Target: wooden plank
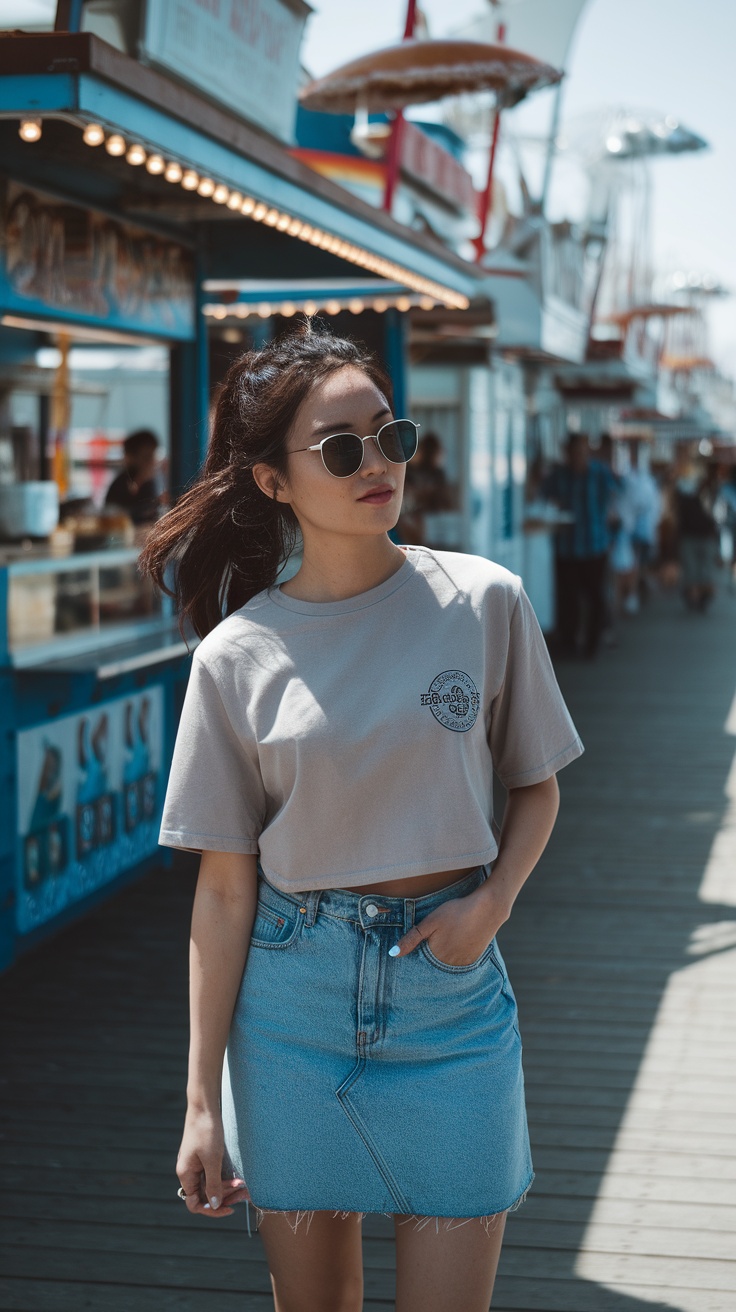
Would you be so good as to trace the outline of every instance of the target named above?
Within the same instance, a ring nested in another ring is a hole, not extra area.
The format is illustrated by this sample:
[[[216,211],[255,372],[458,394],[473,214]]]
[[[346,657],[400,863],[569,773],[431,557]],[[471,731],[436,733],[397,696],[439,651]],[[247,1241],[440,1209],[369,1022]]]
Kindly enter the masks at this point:
[[[132,1262],[128,1254],[94,1250],[68,1250],[44,1245],[43,1256],[45,1278],[66,1283],[75,1281],[83,1269],[91,1284],[127,1286],[130,1304],[135,1307],[139,1289],[155,1287],[190,1292],[195,1289],[219,1301],[220,1294],[228,1291],[249,1295],[271,1295],[270,1277],[265,1263],[246,1261],[234,1251],[232,1257],[193,1257],[184,1253],[159,1252],[154,1255],[138,1252]],[[33,1278],[37,1271],[37,1256],[25,1250],[0,1244],[0,1267],[6,1279]],[[393,1271],[365,1264],[364,1291],[368,1298],[383,1298],[393,1284]]]
[[[94,1253],[156,1254],[161,1251],[161,1236],[143,1224],[121,1226],[111,1221],[98,1221],[92,1226],[80,1219],[58,1219],[58,1214],[50,1221],[16,1215],[3,1219],[2,1243],[29,1251],[30,1265],[41,1244],[70,1251],[87,1251],[93,1238]],[[586,1229],[586,1253],[630,1254],[724,1261],[734,1260],[734,1233],[725,1229],[713,1231],[692,1227],[660,1227],[632,1224],[630,1212],[625,1224],[595,1224]],[[259,1235],[244,1243],[241,1232],[228,1231],[220,1223],[206,1227],[183,1227],[174,1235],[166,1235],[166,1251],[171,1255],[262,1264],[265,1256]],[[525,1216],[523,1225],[508,1226],[505,1244],[519,1249],[541,1248],[577,1253],[580,1241],[580,1225],[569,1219],[531,1219]],[[366,1242],[364,1250],[365,1264],[375,1268],[390,1269],[393,1263],[393,1224],[389,1222],[387,1231],[368,1236],[364,1220],[361,1229]]]
[[[157,1285],[149,1288],[137,1287],[133,1290],[128,1285],[113,1285],[88,1281],[11,1278],[0,1274],[0,1312],[83,1312],[144,1312],[202,1312],[208,1291],[200,1289],[168,1289]],[[243,1292],[217,1291],[217,1312],[244,1312]],[[247,1312],[273,1312],[273,1299],[270,1293],[248,1293]],[[363,1312],[369,1312],[367,1303]]]

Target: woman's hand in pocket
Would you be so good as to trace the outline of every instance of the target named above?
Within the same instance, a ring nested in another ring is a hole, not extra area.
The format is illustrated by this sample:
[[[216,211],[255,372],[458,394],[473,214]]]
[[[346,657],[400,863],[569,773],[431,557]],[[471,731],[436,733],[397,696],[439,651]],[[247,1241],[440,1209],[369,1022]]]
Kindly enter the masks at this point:
[[[245,1182],[237,1177],[223,1178],[224,1138],[221,1116],[218,1112],[190,1108],[187,1113],[182,1140],[177,1160],[176,1172],[186,1197],[186,1204],[189,1212],[217,1218],[232,1215],[233,1205],[247,1199],[252,1202]]]
[[[400,950],[390,949],[389,954],[395,956],[406,956],[426,940],[433,956],[446,965],[455,966],[468,966],[480,958],[500,927],[508,917],[508,913],[499,907],[492,913],[487,898],[480,904],[475,892],[465,896],[447,900],[426,915],[399,939],[397,945]]]

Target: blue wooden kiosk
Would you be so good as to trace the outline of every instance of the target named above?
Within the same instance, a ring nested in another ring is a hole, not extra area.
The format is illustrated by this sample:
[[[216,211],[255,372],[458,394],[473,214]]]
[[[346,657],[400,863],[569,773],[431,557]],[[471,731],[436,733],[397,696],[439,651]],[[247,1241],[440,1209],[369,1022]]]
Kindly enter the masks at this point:
[[[45,35],[0,34],[0,376],[3,380],[60,332],[88,339],[159,342],[170,351],[171,499],[195,476],[206,448],[210,389],[217,375],[204,312],[204,283],[225,279],[259,279],[271,308],[259,327],[261,335],[279,324],[289,281],[357,278],[361,286],[398,288],[462,309],[480,286],[475,271],[426,235],[414,234],[301,164],[274,138],[161,72],[143,65],[89,33],[57,32]],[[154,597],[136,571],[140,542],[55,553],[44,540],[0,543],[0,968],[127,881],[172,858],[156,841],[166,777],[195,637],[181,634],[168,600]],[[400,405],[404,382],[404,316],[395,310],[354,322],[356,334],[372,342],[390,364]]]

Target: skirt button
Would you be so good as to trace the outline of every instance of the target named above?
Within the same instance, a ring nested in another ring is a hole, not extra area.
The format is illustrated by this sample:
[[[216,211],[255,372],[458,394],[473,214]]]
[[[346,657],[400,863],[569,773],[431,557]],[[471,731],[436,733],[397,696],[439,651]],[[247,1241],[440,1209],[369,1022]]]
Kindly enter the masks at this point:
[[[378,909],[376,905],[370,902],[365,908],[366,914],[371,917],[373,917],[378,914]]]

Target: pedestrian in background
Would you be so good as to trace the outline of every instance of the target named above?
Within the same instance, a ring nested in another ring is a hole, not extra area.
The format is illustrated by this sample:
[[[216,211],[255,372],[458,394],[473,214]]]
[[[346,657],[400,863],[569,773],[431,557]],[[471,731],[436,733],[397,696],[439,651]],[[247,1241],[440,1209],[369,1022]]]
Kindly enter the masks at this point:
[[[516,1003],[494,935],[548,842],[560,800],[555,774],[584,750],[561,695],[538,622],[518,576],[482,557],[393,544],[387,536],[398,520],[406,463],[416,448],[416,424],[392,414],[390,382],[374,358],[352,343],[307,326],[235,361],[224,381],[202,474],[154,528],[140,561],[161,586],[168,559],[176,558],[178,606],[202,639],[193,656],[163,811],[160,843],[202,853],[192,920],[190,1056],[187,1115],[176,1169],[189,1212],[220,1218],[243,1198],[255,1205],[278,1306],[296,1312],[363,1307],[361,1230],[345,1220],[384,1210],[396,1219],[398,1300],[406,1309],[438,1305],[482,1312],[489,1306],[507,1211],[520,1202],[532,1181]],[[509,791],[502,827],[493,831],[493,769]],[[304,549],[299,573],[276,584],[299,529]]]
[[[161,489],[157,475],[157,454],[159,440],[154,432],[148,429],[139,429],[128,435],[123,441],[123,452],[124,468],[112,481],[105,494],[105,505],[114,506],[125,511],[135,524],[150,523],[158,518],[161,500]]]
[[[636,598],[644,600],[650,595],[652,587],[652,572],[657,555],[658,531],[663,512],[663,501],[659,486],[650,469],[646,467],[642,455],[642,448],[639,442],[632,442],[630,446],[631,467],[627,475],[634,511],[634,523],[632,531],[632,544],[636,562]]]
[[[679,557],[681,568],[681,592],[686,605],[689,609],[704,613],[714,598],[716,587],[717,569],[721,562],[719,529],[710,504],[705,479],[692,461],[680,469],[675,488],[675,504],[677,520]]]
[[[736,561],[736,466],[731,466],[727,477],[721,485],[716,498],[713,512],[720,529],[722,559],[727,568],[727,584],[729,592],[734,591],[736,580],[734,576],[734,565]]]
[[[583,610],[583,655],[591,659],[597,654],[605,621],[605,589],[607,561],[612,535],[609,521],[618,481],[612,470],[602,460],[591,458],[587,433],[570,433],[567,440],[565,462],[554,466],[543,482],[543,495],[572,516],[572,523],[561,527],[556,534],[555,565],[557,600],[557,631],[561,655],[576,655],[581,616]]]

